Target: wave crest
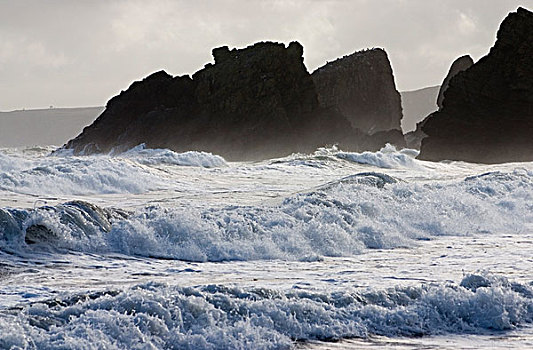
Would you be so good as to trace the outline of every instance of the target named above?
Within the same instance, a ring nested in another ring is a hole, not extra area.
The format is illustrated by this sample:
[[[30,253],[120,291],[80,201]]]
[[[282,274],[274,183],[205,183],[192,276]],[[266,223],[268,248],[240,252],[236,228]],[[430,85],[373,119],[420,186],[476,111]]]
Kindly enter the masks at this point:
[[[125,152],[120,154],[120,156],[128,159],[132,159],[139,163],[149,165],[162,164],[184,166],[193,166],[209,168],[216,167],[223,167],[227,166],[226,160],[220,156],[206,152],[190,151],[182,153],[177,153],[168,149],[147,149],[144,143],[137,146]]]
[[[381,168],[391,169],[394,168],[400,168],[423,169],[423,167],[416,158],[420,152],[413,149],[405,149],[397,150],[394,145],[386,144],[383,148],[376,152],[366,151],[361,153],[353,152],[347,152],[340,150],[336,146],[319,148],[313,154],[294,154],[285,158],[274,160],[271,164],[277,164],[282,163],[294,166],[306,166],[318,168],[331,167],[340,166],[339,161],[345,161],[353,163],[369,165]]]
[[[388,144],[379,151],[375,152],[368,152],[368,151],[360,153],[352,152],[339,152],[335,155],[340,159],[361,164],[367,164],[382,168],[405,168],[420,169],[423,167],[417,163],[418,161],[414,159],[418,155],[418,151],[410,149],[403,149],[399,151],[392,145]]]

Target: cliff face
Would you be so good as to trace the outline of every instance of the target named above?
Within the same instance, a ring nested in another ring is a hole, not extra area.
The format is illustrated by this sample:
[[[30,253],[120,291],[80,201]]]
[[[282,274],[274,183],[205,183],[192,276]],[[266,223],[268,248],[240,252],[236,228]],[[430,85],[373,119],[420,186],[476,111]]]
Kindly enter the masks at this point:
[[[373,49],[354,53],[329,63],[313,72],[312,76],[318,93],[319,102],[323,107],[337,110],[350,121],[353,127],[370,134],[381,131],[393,130],[401,130],[400,123],[402,116],[401,98],[399,93],[396,89],[392,69],[386,53],[383,49]]]
[[[497,34],[497,41],[488,54],[472,66],[450,80],[441,109],[430,116],[421,129],[429,136],[422,140],[421,151],[419,158],[429,160],[440,160],[447,159],[486,163],[533,160],[533,13],[520,7],[517,12],[511,13],[504,19]]]
[[[338,111],[320,105],[313,80],[303,64],[303,47],[296,41],[287,46],[275,43],[259,43],[243,49],[218,48],[213,50],[215,64],[209,64],[192,76],[172,77],[163,71],[155,73],[141,81],[133,83],[128,90],[110,100],[103,114],[76,138],[68,142],[64,147],[74,149],[75,153],[122,151],[141,143],[153,148],[169,148],[176,151],[201,150],[219,154],[230,160],[258,159],[289,154],[293,152],[310,152],[323,145],[338,143],[343,149],[362,150],[376,150],[384,145],[384,139],[402,145],[403,138],[395,133],[386,133],[371,137],[351,127],[350,122]]]
[[[443,107],[444,94],[448,87],[451,79],[460,72],[461,72],[471,67],[474,63],[472,58],[468,55],[464,55],[456,59],[452,64],[447,75],[442,83],[438,94],[437,101],[437,105],[439,109]]]

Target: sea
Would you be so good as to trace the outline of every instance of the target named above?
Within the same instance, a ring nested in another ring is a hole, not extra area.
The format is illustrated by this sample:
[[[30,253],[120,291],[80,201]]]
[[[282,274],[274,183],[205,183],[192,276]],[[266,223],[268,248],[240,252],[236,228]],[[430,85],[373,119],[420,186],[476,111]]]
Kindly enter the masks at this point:
[[[229,162],[219,155],[194,151],[179,153],[166,149],[150,149],[141,145],[122,153],[76,156],[67,150],[53,152],[56,147],[0,148],[0,349],[418,349],[533,348],[533,162],[488,165],[459,162],[428,162],[415,159],[417,150],[398,150],[389,145],[376,152],[351,153],[334,147],[321,148],[310,154],[293,154],[286,157],[252,162]]]

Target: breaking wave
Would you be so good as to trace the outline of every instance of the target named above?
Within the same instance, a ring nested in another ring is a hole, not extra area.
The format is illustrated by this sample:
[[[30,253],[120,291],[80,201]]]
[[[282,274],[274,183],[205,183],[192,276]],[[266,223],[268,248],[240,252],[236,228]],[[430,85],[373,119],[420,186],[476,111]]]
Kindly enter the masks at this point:
[[[401,168],[424,169],[419,160],[414,159],[418,156],[419,151],[412,149],[406,149],[398,150],[392,145],[388,144],[380,150],[375,152],[366,151],[361,153],[353,152],[347,152],[340,150],[335,146],[320,148],[312,154],[294,154],[288,157],[272,161],[274,164],[279,163],[284,163],[296,166],[308,166],[320,168],[337,165],[338,161],[345,161],[353,163],[369,165],[381,168],[391,169],[392,168]]]
[[[156,168],[146,166],[162,164],[167,165],[202,167],[208,168],[228,166],[223,158],[209,153],[192,151],[183,153],[178,153],[165,149],[146,149],[142,144],[124,153],[115,156],[103,155],[98,155],[75,157],[68,152],[57,152],[53,156],[34,158],[27,158],[17,154],[9,154],[5,152],[0,152],[0,190],[29,195],[83,195],[129,193],[137,194],[167,188],[169,181],[163,172]]]
[[[15,310],[8,310],[0,312],[0,348],[70,349],[99,347],[109,349],[252,349],[292,349],[295,341],[326,340],[374,335],[397,336],[420,336],[442,334],[463,334],[508,330],[533,323],[533,289],[528,285],[510,282],[502,277],[482,275],[466,275],[459,285],[453,282],[405,287],[393,287],[383,290],[349,290],[331,293],[300,291],[284,291],[262,288],[247,289],[214,285],[186,288],[150,282],[124,290],[58,296],[53,300],[20,306]]]
[[[160,164],[166,164],[182,166],[191,166],[211,168],[214,167],[222,167],[227,166],[226,160],[220,156],[206,152],[190,151],[182,153],[177,153],[168,149],[147,149],[144,143],[120,154],[120,156],[128,159],[132,159],[139,163],[151,165]]]
[[[31,195],[41,194],[50,195],[83,195],[117,193],[140,193],[159,188],[164,185],[161,178],[135,163],[112,158],[105,156],[98,156],[70,158],[66,161],[58,157],[47,157],[36,160],[29,160],[16,158],[0,154],[0,190]]]
[[[393,146],[388,144],[378,152],[368,152],[368,151],[360,153],[350,152],[337,152],[336,157],[352,162],[371,165],[382,168],[410,168],[419,169],[423,167],[415,159],[419,152],[412,149],[403,149],[399,151]]]
[[[381,173],[361,173],[328,183],[310,192],[290,196],[277,206],[231,206],[222,208],[194,207],[174,208],[151,206],[129,212],[108,208],[102,209],[92,204],[78,201],[26,210],[5,208],[0,210],[0,248],[12,250],[37,249],[68,249],[92,252],[115,252],[134,255],[196,261],[246,260],[269,259],[308,260],[318,256],[350,256],[368,249],[387,249],[415,245],[417,240],[443,235],[463,235],[501,233],[522,233],[533,221],[533,173],[519,169],[509,173],[495,172],[467,178],[458,182],[423,184],[403,182]]]

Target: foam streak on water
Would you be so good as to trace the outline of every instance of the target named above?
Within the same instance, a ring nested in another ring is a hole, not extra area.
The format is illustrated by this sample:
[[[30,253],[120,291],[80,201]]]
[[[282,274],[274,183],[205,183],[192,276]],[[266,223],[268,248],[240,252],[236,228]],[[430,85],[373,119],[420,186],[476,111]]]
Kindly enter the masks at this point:
[[[168,150],[150,150],[141,145],[122,154],[76,157],[67,154],[48,156],[48,149],[0,150],[0,281],[0,348],[206,348],[278,349],[296,346],[326,348],[330,340],[353,339],[339,343],[353,348],[392,343],[421,336],[419,346],[499,332],[500,344],[520,348],[531,344],[533,315],[533,244],[533,162],[486,166],[463,163],[434,163],[415,160],[416,152],[387,146],[379,152],[349,153],[333,148],[255,163],[228,163],[218,156],[201,152],[176,153]],[[521,341],[508,341],[517,335]]]

